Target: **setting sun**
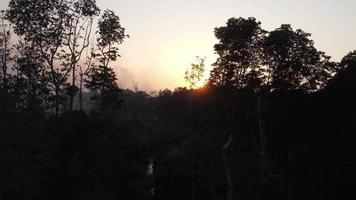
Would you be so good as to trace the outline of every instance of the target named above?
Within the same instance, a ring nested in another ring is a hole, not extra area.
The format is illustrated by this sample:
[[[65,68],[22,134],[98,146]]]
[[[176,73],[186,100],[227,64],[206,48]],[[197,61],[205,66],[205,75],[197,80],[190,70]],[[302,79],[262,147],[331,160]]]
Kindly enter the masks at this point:
[[[173,88],[176,86],[187,86],[184,76],[185,71],[191,67],[191,65],[195,60],[197,56],[206,58],[205,65],[204,76],[197,84],[198,87],[201,87],[205,84],[211,69],[211,64],[215,61],[215,56],[212,52],[213,49],[209,42],[192,34],[193,35],[185,35],[183,34],[178,37],[172,38],[166,41],[163,45],[158,47],[154,62],[156,63],[158,68],[160,68],[160,73],[164,74],[168,80],[172,79],[172,82],[170,83],[168,88]]]

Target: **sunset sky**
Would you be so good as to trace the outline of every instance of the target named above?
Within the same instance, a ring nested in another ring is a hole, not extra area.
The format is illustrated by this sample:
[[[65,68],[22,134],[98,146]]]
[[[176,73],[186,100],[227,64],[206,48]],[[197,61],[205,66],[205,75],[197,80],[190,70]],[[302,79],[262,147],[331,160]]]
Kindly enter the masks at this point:
[[[312,33],[312,37],[318,49],[324,51],[332,57],[334,61],[338,61],[350,51],[356,49],[356,2],[352,0],[297,0],[244,0],[138,0],[98,0],[99,6],[103,9],[108,8],[113,10],[120,16],[122,25],[126,28],[127,32],[130,36],[120,48],[122,57],[114,66],[119,76],[120,87],[132,89],[134,81],[140,90],[152,91],[167,88],[172,89],[179,86],[186,86],[184,79],[184,73],[197,56],[206,57],[208,66],[213,63],[215,58],[213,46],[216,42],[213,31],[215,27],[224,25],[229,17],[253,17],[262,22],[262,27],[268,30],[272,30],[284,23],[292,24],[293,28],[300,28],[307,32]],[[7,0],[0,0],[0,6],[3,10],[7,5]]]

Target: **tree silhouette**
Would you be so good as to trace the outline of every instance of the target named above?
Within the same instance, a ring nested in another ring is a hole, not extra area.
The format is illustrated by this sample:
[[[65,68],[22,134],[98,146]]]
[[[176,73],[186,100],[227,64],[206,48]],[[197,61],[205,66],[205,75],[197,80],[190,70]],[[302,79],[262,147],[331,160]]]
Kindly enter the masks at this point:
[[[66,66],[58,66],[56,62],[60,62],[63,57],[60,53],[64,43],[65,37],[65,33],[70,17],[67,12],[70,10],[69,4],[65,1],[59,0],[48,1],[44,0],[35,1],[27,0],[11,0],[9,4],[9,8],[7,11],[7,17],[10,22],[14,24],[14,30],[17,35],[24,37],[24,40],[34,44],[38,49],[45,60],[51,76],[51,83],[54,88],[54,103],[56,116],[58,115],[61,102],[61,97],[66,81],[71,70],[71,68]]]
[[[227,21],[226,26],[215,28],[215,35],[219,42],[214,47],[216,53],[219,57],[214,65],[215,67],[211,72],[210,83],[214,85],[235,88],[246,88],[250,80],[247,78],[262,78],[261,75],[262,70],[261,66],[262,62],[261,57],[261,44],[266,32],[261,27],[261,23],[254,18],[251,17],[246,19],[241,17],[239,18],[231,18]]]
[[[305,32],[299,29],[294,31],[290,25],[284,24],[279,28],[269,33],[264,42],[263,46],[265,59],[265,63],[268,67],[267,74],[267,85],[270,85],[272,89],[288,91],[293,90],[314,91],[323,87],[324,87],[328,80],[335,71],[335,65],[330,62],[330,57],[325,55],[325,53],[317,50],[314,46],[314,41],[310,39],[311,34]]]
[[[118,45],[122,44],[124,40],[128,36],[125,32],[125,28],[122,27],[120,23],[120,19],[113,11],[109,10],[105,10],[100,19],[98,25],[98,31],[99,37],[97,40],[100,53],[98,58],[101,65],[108,67],[111,61],[116,61],[118,57],[120,57]]]
[[[342,96],[352,94],[349,92],[353,90],[353,89],[356,85],[355,79],[356,75],[356,51],[352,51],[342,58],[342,59],[338,66],[338,71],[335,75],[329,82],[325,90],[329,92],[327,93],[336,93],[333,95],[337,96],[338,95]],[[352,102],[352,98],[348,98],[346,99],[342,99],[343,101],[347,100]]]
[[[353,51],[349,53],[344,57],[343,57],[340,63],[340,66],[342,70],[347,69],[352,69],[356,68],[356,51]]]
[[[117,83],[117,78],[115,73],[113,69],[109,66],[110,62],[115,61],[120,56],[118,52],[119,50],[118,45],[122,44],[122,43],[127,36],[125,33],[125,29],[120,25],[120,19],[113,11],[109,10],[105,10],[100,19],[98,25],[99,31],[98,29],[99,36],[97,40],[99,53],[95,54],[95,58],[100,62],[98,64],[94,64],[90,70],[88,76],[86,80],[86,87],[92,91],[96,93],[100,93],[98,100],[101,102],[101,106],[108,107],[112,106],[116,107],[120,101],[120,90]]]
[[[192,63],[191,65],[191,69],[190,70],[186,70],[185,75],[185,79],[188,84],[190,89],[194,89],[198,87],[198,85],[202,80],[203,76],[204,78],[205,66],[205,58],[196,57],[197,60],[196,63]]]
[[[65,34],[66,36],[64,44],[68,47],[69,51],[65,56],[68,63],[72,71],[71,77],[72,75],[71,85],[69,89],[69,98],[70,96],[69,110],[73,111],[74,97],[79,89],[76,84],[77,68],[78,62],[82,59],[82,55],[85,49],[89,47],[92,30],[93,20],[94,17],[98,16],[100,11],[96,4],[96,0],[78,0],[72,2],[69,6],[68,16],[69,16],[68,22],[67,29]]]
[[[49,101],[50,97],[50,88],[47,86],[50,81],[49,71],[45,66],[45,62],[40,52],[36,48],[33,44],[23,41],[19,41],[16,47],[17,54],[15,58],[16,63],[15,68],[16,72],[15,83],[15,88],[17,92],[17,98],[19,98],[19,107],[26,111],[33,113],[44,113],[48,106]]]
[[[93,92],[95,96],[94,95],[93,100],[97,101],[102,107],[110,107],[114,108],[118,107],[118,106],[120,102],[120,90],[117,84],[117,80],[116,75],[113,69],[102,65],[97,65],[99,66],[94,66],[89,72],[88,76],[85,82],[86,82],[85,86]]]

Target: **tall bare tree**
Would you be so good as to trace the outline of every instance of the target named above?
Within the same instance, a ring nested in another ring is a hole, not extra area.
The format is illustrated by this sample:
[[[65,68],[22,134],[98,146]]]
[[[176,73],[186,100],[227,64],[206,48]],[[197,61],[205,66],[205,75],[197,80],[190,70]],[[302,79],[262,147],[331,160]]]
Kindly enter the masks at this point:
[[[96,4],[96,0],[79,0],[75,1],[72,1],[69,12],[70,17],[68,22],[66,36],[65,45],[68,47],[69,51],[66,55],[72,72],[71,76],[71,85],[68,91],[70,99],[69,106],[69,110],[72,111],[73,110],[74,98],[78,90],[76,82],[77,74],[78,76],[77,69],[78,62],[82,59],[84,50],[89,47],[91,40],[92,29],[93,21],[94,17],[98,16],[100,11]],[[82,82],[79,83],[82,84]]]

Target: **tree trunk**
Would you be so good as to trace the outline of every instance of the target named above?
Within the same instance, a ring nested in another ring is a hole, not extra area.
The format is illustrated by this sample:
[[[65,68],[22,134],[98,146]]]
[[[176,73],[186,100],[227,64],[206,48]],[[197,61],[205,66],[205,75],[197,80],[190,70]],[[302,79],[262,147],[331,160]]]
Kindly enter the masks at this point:
[[[1,56],[3,56],[2,61],[3,80],[2,87],[2,93],[3,93],[1,98],[2,98],[1,106],[2,111],[5,111],[7,104],[6,106],[8,99],[8,84],[7,69],[8,71],[7,62],[7,55],[8,45],[7,47],[8,40],[5,32],[3,33],[5,37],[3,43],[4,41],[4,55]]]
[[[70,101],[69,110],[70,112],[73,111],[74,101],[75,91],[75,87],[76,73],[75,75],[76,70],[75,65],[75,61],[74,63],[75,58],[72,58],[72,84],[71,88],[72,86],[70,93]]]
[[[60,90],[58,86],[55,86],[55,116],[57,117],[59,116],[59,112],[60,96],[59,94]]]
[[[195,159],[193,156],[192,160],[192,164],[191,175],[191,199],[194,200],[195,200]]]
[[[79,111],[83,111],[83,74],[80,74],[80,81],[79,96]]]
[[[233,182],[231,174],[230,169],[228,162],[227,154],[228,148],[229,148],[231,144],[233,139],[233,135],[231,134],[227,142],[224,146],[222,150],[222,159],[224,168],[225,176],[227,184],[227,200],[232,200],[233,198]]]
[[[8,99],[8,87],[7,78],[7,74],[6,70],[4,70],[3,81],[1,89],[2,94],[1,99],[1,110],[2,112],[6,110],[5,109],[7,105],[6,106]]]
[[[288,196],[287,200],[292,200],[292,184],[290,180],[288,182]]]
[[[260,145],[259,149],[260,159],[260,187],[261,191],[263,189],[265,172],[265,155],[266,141],[266,137],[263,131],[262,111],[261,106],[261,98],[259,93],[258,100],[258,115],[259,129]]]
[[[210,152],[210,167],[209,172],[210,170],[209,174],[210,174],[209,181],[210,183],[209,182],[210,194],[210,199],[213,200],[215,199],[215,195],[214,178],[214,162],[213,147],[211,143]]]
[[[289,176],[288,185],[288,195],[287,200],[292,200],[292,193],[293,187],[292,183],[293,185],[291,178],[291,176]],[[291,163],[292,159],[292,152],[290,151],[289,150],[288,155],[289,163]],[[291,164],[290,165],[291,167]]]

